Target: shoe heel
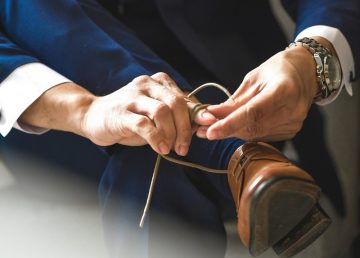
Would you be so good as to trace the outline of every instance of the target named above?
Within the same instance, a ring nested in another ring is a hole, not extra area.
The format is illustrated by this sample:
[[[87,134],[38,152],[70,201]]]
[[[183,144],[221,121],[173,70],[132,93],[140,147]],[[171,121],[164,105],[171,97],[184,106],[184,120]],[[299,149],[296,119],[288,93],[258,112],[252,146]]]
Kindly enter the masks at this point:
[[[329,217],[321,207],[317,204],[304,218],[299,224],[282,239],[273,245],[273,249],[278,256],[282,258],[287,258],[291,257],[295,255],[307,247],[312,243],[320,236],[325,232],[331,223],[331,219]]]
[[[311,211],[318,201],[320,192],[320,188],[314,183],[302,180],[283,177],[264,182],[254,194],[251,202],[250,227],[249,251],[252,256],[258,256],[270,247],[272,247],[291,232]],[[239,232],[241,237],[241,230]]]

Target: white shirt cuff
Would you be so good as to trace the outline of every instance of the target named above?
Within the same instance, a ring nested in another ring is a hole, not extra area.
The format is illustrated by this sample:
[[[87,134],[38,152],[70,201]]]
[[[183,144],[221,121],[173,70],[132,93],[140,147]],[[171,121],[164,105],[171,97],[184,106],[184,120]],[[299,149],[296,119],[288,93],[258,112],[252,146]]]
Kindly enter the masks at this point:
[[[305,37],[319,36],[324,38],[331,42],[336,51],[338,57],[341,65],[343,77],[342,84],[339,90],[332,95],[328,98],[316,103],[320,105],[325,105],[330,103],[336,99],[340,93],[344,85],[349,95],[353,96],[352,86],[351,84],[352,78],[355,78],[355,64],[351,48],[347,40],[340,30],[336,28],[328,26],[322,25],[317,25],[308,28],[304,30],[298,34],[295,40]]]
[[[21,114],[39,97],[46,91],[52,87],[67,82],[71,81],[48,67],[40,63],[30,63],[21,66],[14,70],[4,81],[0,82],[0,133],[5,137],[13,127],[28,133],[40,134],[47,131],[47,129],[36,127],[18,123],[17,121]]]

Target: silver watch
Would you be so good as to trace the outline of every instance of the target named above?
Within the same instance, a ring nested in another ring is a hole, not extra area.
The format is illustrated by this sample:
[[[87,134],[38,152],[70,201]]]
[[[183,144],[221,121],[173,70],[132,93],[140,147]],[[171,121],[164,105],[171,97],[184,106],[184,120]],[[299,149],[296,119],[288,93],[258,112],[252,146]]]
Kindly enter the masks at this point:
[[[305,38],[300,39],[295,42],[290,44],[289,47],[294,46],[301,45],[311,52],[313,56],[316,63],[316,74],[319,87],[319,90],[314,100],[315,102],[329,97],[340,88],[342,81],[342,71],[340,63],[337,57],[331,53],[331,51],[323,46],[315,40],[310,38],[305,37]]]

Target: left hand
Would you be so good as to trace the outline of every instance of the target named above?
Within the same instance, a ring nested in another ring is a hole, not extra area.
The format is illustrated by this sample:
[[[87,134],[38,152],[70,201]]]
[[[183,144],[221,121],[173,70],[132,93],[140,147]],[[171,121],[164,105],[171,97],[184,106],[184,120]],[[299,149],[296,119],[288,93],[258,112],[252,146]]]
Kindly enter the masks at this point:
[[[208,107],[208,110],[220,120],[209,127],[200,127],[197,134],[211,140],[232,137],[240,138],[249,141],[275,141],[293,138],[297,132],[301,129],[303,122],[306,117],[318,89],[315,70],[316,69],[314,60],[310,52],[301,46],[296,46],[276,54],[261,65],[246,75],[241,85],[232,96],[232,98],[221,104]]]

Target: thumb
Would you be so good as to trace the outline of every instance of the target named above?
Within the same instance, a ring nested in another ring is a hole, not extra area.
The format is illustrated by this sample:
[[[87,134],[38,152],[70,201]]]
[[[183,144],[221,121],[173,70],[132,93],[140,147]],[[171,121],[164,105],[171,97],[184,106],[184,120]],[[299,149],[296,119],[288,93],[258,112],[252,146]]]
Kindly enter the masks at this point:
[[[194,123],[201,126],[208,126],[214,124],[217,120],[217,118],[211,113],[206,109],[203,109],[198,112],[194,118]]]
[[[228,99],[228,100],[222,103],[215,105],[211,105],[206,109],[217,118],[220,119],[224,118],[230,114],[238,108],[239,104],[240,103],[237,103],[231,99]]]
[[[206,126],[214,124],[217,120],[217,118],[211,113],[207,110],[207,106],[205,107],[199,107],[201,108],[196,110],[197,107],[201,106],[201,103],[196,101],[197,102],[190,101],[187,102],[187,103],[189,110],[189,114],[192,116],[194,115],[195,116],[190,118],[194,121],[190,121],[197,125],[204,126]]]

